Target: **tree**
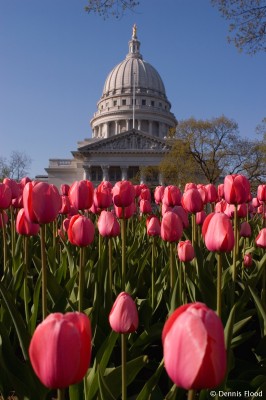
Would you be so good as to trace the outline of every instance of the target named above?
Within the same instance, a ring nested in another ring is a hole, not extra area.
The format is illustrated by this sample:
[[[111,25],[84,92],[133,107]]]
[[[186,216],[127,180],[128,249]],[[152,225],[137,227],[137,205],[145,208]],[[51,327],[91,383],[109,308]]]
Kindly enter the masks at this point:
[[[174,176],[174,174],[181,185],[188,181],[193,181],[196,183],[217,183],[224,176],[228,174],[239,173],[245,174],[252,181],[261,182],[265,173],[260,141],[255,141],[241,138],[238,132],[238,127],[236,122],[223,116],[208,120],[197,120],[193,118],[186,120],[180,121],[176,128],[175,138],[170,138],[172,145],[172,149],[162,162],[161,167],[164,174]]]
[[[89,13],[93,12],[97,14],[98,14],[105,19],[111,15],[112,16],[118,18],[122,16],[124,16],[123,15],[127,9],[132,10],[139,4],[139,1],[135,0],[87,0],[89,5],[85,6],[85,11]]]
[[[0,178],[2,179],[6,177],[13,178],[11,179],[19,180],[28,174],[30,166],[32,161],[30,157],[23,152],[15,151],[13,151],[10,156],[8,162],[5,158],[1,157],[0,158]]]
[[[231,21],[229,31],[231,34],[228,38],[229,42],[233,42],[240,51],[244,50],[249,54],[254,54],[260,51],[266,51],[266,0],[211,0],[213,5],[216,5],[221,13],[227,20]]]

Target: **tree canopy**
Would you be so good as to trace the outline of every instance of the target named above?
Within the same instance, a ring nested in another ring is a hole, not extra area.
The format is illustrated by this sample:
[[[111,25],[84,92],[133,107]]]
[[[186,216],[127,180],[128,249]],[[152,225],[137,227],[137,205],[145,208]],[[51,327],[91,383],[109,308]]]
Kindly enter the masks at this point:
[[[14,179],[19,180],[28,174],[30,166],[32,161],[30,157],[23,152],[17,151],[13,151],[10,156],[8,160],[2,157],[0,157],[0,179],[7,177]]]

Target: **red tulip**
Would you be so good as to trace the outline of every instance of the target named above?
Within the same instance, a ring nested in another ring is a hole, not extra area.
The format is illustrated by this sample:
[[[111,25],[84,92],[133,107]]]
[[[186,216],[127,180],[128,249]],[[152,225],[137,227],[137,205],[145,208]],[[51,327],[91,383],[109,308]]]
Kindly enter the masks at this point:
[[[242,223],[240,227],[240,236],[243,237],[250,237],[252,233],[250,224],[246,221]]]
[[[182,222],[179,216],[175,213],[171,211],[167,211],[163,216],[161,224],[161,236],[164,241],[173,242],[177,242],[181,237],[183,233],[183,227]]]
[[[40,225],[32,222],[26,218],[25,211],[22,207],[18,213],[16,219],[16,230],[18,234],[28,236],[33,236],[38,234],[40,229]]]
[[[137,199],[140,195],[142,189],[142,185],[134,185],[135,192],[135,196]]]
[[[217,189],[218,199],[220,200],[224,199],[224,184],[219,184]]]
[[[197,185],[194,183],[189,182],[191,183],[186,183],[184,191],[185,192],[190,189],[197,189]]]
[[[252,255],[248,253],[249,254],[245,254],[244,257],[243,262],[244,266],[248,268],[252,266],[252,261],[253,263],[252,256]]]
[[[93,202],[95,206],[96,207],[101,209],[108,208],[111,206],[112,202],[112,194],[111,189],[107,184],[106,186],[105,181],[102,181],[94,191]]]
[[[175,206],[172,208],[172,212],[176,213],[180,218],[182,222],[183,226],[184,229],[188,228],[189,224],[188,214],[186,210],[181,206]]]
[[[154,195],[154,199],[156,203],[157,204],[161,204],[162,202],[164,192],[165,188],[164,186],[158,186],[155,188]]]
[[[4,184],[5,183],[0,183],[0,209],[6,209],[10,206],[12,198],[12,193],[10,187]]]
[[[194,303],[184,305],[176,309],[164,325],[162,336],[165,368],[169,376],[177,386],[187,389],[196,389],[213,388],[219,385],[223,381],[226,370],[226,353],[224,339],[224,331],[222,323],[220,319],[215,312],[202,303]]]
[[[130,295],[125,292],[122,292],[118,295],[109,315],[109,322],[112,330],[118,333],[124,333],[122,334],[133,332],[138,328],[139,321],[138,316],[136,305]]]
[[[210,213],[206,218],[203,224],[202,229],[202,234],[205,240],[205,244],[209,251],[228,252],[232,250],[234,246],[234,234],[231,222],[228,216],[222,213]]]
[[[177,186],[172,185],[166,186],[163,194],[162,203],[168,206],[172,207],[176,205],[180,205],[181,203],[182,194],[180,190]]]
[[[193,189],[189,189],[185,192],[184,193],[182,199],[182,205],[186,211],[190,212],[191,213],[196,213],[203,210],[204,204],[198,190],[194,188],[195,189],[191,188]]]
[[[151,200],[151,193],[149,188],[144,188],[142,189],[141,190],[140,195],[140,199],[147,200],[150,202]]]
[[[20,186],[22,190],[23,190],[27,183],[31,182],[32,180],[28,177],[23,177],[20,181]]]
[[[197,189],[200,194],[201,197],[204,205],[205,204],[208,202],[207,195],[207,191],[204,185],[200,184],[198,186],[197,184]]]
[[[218,197],[218,193],[215,185],[210,183],[210,184],[205,185],[205,186],[207,193],[207,202],[210,203],[216,202]]]
[[[151,204],[149,200],[141,199],[140,202],[139,209],[140,207],[140,212],[143,214],[151,214],[152,212],[152,208]]]
[[[68,194],[70,201],[73,206],[79,210],[83,210],[88,209],[90,208],[93,202],[93,198],[94,188],[92,183],[88,180],[82,180],[80,181],[75,181],[71,186]]]
[[[201,211],[196,213],[196,224],[198,225],[202,225],[207,216],[205,211],[203,210]]]
[[[100,215],[100,216],[98,220],[98,229],[101,236],[106,237],[114,237],[119,235],[120,233],[120,226],[113,212],[103,210]]]
[[[227,175],[224,180],[224,197],[227,203],[232,204],[238,204],[245,203],[248,201],[250,192],[250,184],[248,180],[245,176],[236,174],[232,174],[234,175]]]
[[[258,186],[257,191],[257,199],[261,202],[266,202],[266,184],[262,184]]]
[[[65,218],[62,223],[61,226],[58,230],[58,234],[61,239],[65,242],[66,242],[68,238],[67,233],[69,227],[70,219],[71,218]]]
[[[223,199],[220,200],[220,201],[215,204],[215,212],[217,212],[224,213],[226,209],[227,205],[226,201]]]
[[[83,247],[87,246],[93,242],[95,230],[94,225],[90,219],[82,215],[75,215],[71,217],[68,230],[68,236],[70,243],[71,243],[76,246]]]
[[[91,355],[91,331],[90,322],[86,315],[78,312],[64,314],[58,313],[50,314],[42,323],[37,326],[30,343],[29,352],[30,360],[33,368],[36,374],[42,383],[49,388],[64,388],[79,382],[84,377],[89,366]]]
[[[255,242],[257,246],[257,247],[266,248],[266,228],[262,228],[264,229],[261,229],[255,240]]]
[[[7,225],[8,220],[8,216],[6,212],[4,210],[1,214],[0,212],[0,228],[1,230],[3,226],[4,225],[2,224]]]
[[[157,216],[152,215],[148,217],[147,218],[146,223],[146,227],[148,236],[160,236],[161,229],[160,222]]]
[[[19,196],[20,192],[20,185],[14,180],[9,178],[5,178],[3,181],[4,184],[8,186],[11,190],[12,195],[12,199],[17,198]]]
[[[120,181],[115,184],[112,190],[113,200],[114,205],[118,207],[127,207],[131,205],[134,201],[135,197],[135,189],[131,182],[126,180],[122,181]]]
[[[51,222],[55,220],[58,214],[61,207],[61,197],[59,193],[57,188],[53,185],[43,182],[38,182],[28,182],[24,188],[23,193],[23,203],[25,211],[26,218],[35,223],[43,224]]]
[[[253,207],[257,208],[258,207],[259,207],[260,204],[258,199],[259,198],[256,197],[252,198],[252,202],[251,200]]]
[[[193,260],[195,256],[195,254],[194,249],[190,240],[185,240],[187,241],[180,241],[177,246],[177,250],[179,260],[185,262],[189,262]]]
[[[64,196],[68,196],[69,191],[70,187],[68,184],[61,184],[60,188],[61,192],[62,195]]]
[[[120,219],[128,219],[132,217],[136,211],[136,208],[135,203],[131,203],[129,206],[125,207],[120,207],[114,206],[116,216]]]
[[[61,208],[59,212],[59,214],[63,214],[64,215],[69,214],[70,210],[70,205],[71,207],[70,201],[68,196],[64,195],[62,195],[61,198]]]

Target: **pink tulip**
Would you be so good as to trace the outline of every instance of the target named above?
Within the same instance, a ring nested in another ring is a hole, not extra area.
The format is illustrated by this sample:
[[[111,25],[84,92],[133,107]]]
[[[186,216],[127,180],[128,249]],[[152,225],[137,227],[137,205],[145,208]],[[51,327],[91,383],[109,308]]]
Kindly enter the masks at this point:
[[[210,213],[206,218],[203,224],[202,229],[202,234],[205,240],[205,244],[209,251],[228,252],[232,250],[234,246],[234,234],[232,225],[230,220],[228,216],[222,213]]]
[[[180,190],[177,186],[171,185],[170,185],[166,187],[163,194],[162,203],[166,205],[167,206],[174,207],[172,206],[180,205],[181,203],[182,194]]]
[[[245,254],[244,257],[243,262],[244,266],[248,268],[252,266],[253,261],[252,259],[252,255],[248,253],[249,254]]]
[[[109,315],[109,322],[112,330],[118,333],[124,333],[122,334],[133,332],[138,328],[139,321],[138,316],[136,305],[130,295],[125,292],[121,292],[116,299],[114,304]]]
[[[128,219],[132,217],[135,213],[136,212],[136,208],[135,203],[131,203],[129,206],[125,207],[120,207],[114,206],[116,216],[120,219]]]
[[[189,262],[193,260],[195,256],[195,254],[194,249],[190,240],[185,240],[187,241],[180,241],[177,246],[177,252],[179,260],[185,262]]]
[[[69,191],[70,187],[68,184],[61,184],[60,188],[61,192],[62,195],[64,196],[68,196]]]
[[[245,176],[236,174],[232,174],[234,175],[227,175],[224,180],[224,197],[227,203],[232,204],[238,204],[245,203],[248,201],[250,192],[250,184],[248,180]]]
[[[33,369],[40,380],[46,387],[55,389],[58,388],[65,388],[82,380],[86,373],[89,366],[91,355],[91,330],[89,318],[84,314],[76,312],[64,314],[58,313],[50,314],[42,323],[37,326],[30,343],[29,352],[30,359]]]
[[[205,204],[208,202],[207,197],[207,191],[204,185],[200,184],[198,186],[197,184],[197,189],[200,195],[204,205]]]
[[[10,187],[3,183],[0,183],[0,209],[5,209],[9,208],[10,204],[11,204],[12,196],[12,192],[10,188]]]
[[[223,213],[225,212],[227,205],[226,201],[223,199],[220,200],[220,201],[215,204],[215,212],[216,212],[219,213],[217,212]]]
[[[22,207],[18,213],[16,219],[16,230],[18,234],[28,236],[34,236],[38,234],[40,229],[40,225],[32,222],[26,218],[25,211]]]
[[[64,215],[69,214],[70,210],[70,205],[71,207],[70,201],[68,196],[64,195],[62,195],[61,198],[61,208],[59,212],[59,214],[63,214]]]
[[[140,197],[139,195],[140,199],[147,200],[150,202],[151,202],[151,193],[149,188],[143,188],[142,190],[141,188]]]
[[[189,182],[191,183],[186,183],[184,191],[185,192],[190,189],[197,189],[197,185],[194,183]]]
[[[151,204],[149,200],[141,199],[140,202],[139,208],[141,213],[144,214],[151,214],[152,212],[152,208]]]
[[[164,186],[158,186],[155,188],[154,195],[154,199],[156,204],[161,204],[162,202],[164,192],[165,188]]]
[[[181,206],[175,206],[172,208],[172,212],[176,213],[180,218],[182,222],[184,230],[185,229],[189,227],[189,225],[188,212]]]
[[[22,190],[23,190],[27,183],[31,182],[32,180],[28,177],[23,177],[20,181],[20,183],[19,183]]]
[[[189,189],[183,194],[182,201],[182,205],[186,211],[190,212],[191,213],[196,213],[203,210],[204,204],[198,190],[194,188],[195,189],[191,188],[193,189]]]
[[[262,248],[266,248],[266,228],[262,228],[264,229],[261,229],[255,240],[255,242],[257,246],[258,247]]]
[[[175,213],[171,211],[167,211],[163,216],[161,224],[161,236],[164,241],[173,242],[177,242],[181,237],[183,233],[183,227],[182,222],[179,216]]]
[[[87,246],[93,242],[95,230],[94,225],[90,219],[82,215],[75,215],[71,217],[68,230],[68,236],[70,243],[71,243],[76,246],[83,247]]]
[[[103,210],[100,215],[98,221],[98,229],[101,236],[106,237],[114,237],[119,235],[120,233],[120,226],[113,212]]]
[[[95,206],[96,207],[102,209],[108,208],[111,206],[112,202],[112,193],[111,188],[107,185],[106,185],[105,181],[102,181],[94,191],[93,202]]]
[[[70,201],[70,202],[76,209],[81,210],[89,209],[91,206],[93,202],[93,198],[94,188],[92,183],[88,180],[83,180],[79,181],[75,181],[71,186],[69,190],[68,194]]]
[[[258,186],[257,191],[257,199],[261,202],[266,202],[266,184],[262,184]]]
[[[207,216],[205,211],[203,210],[201,211],[196,213],[196,224],[198,225],[202,225]]]
[[[254,208],[260,207],[259,206],[260,204],[258,199],[259,198],[255,197],[253,198],[252,198],[251,202]]]
[[[135,189],[131,182],[126,180],[122,181],[120,181],[115,184],[112,190],[113,200],[114,205],[118,207],[127,207],[131,205],[134,201],[135,197]]]
[[[60,210],[61,206],[61,197],[59,193],[57,188],[53,185],[43,182],[38,182],[28,182],[25,186],[23,192],[23,203],[25,211],[26,218],[32,222],[42,224],[49,223],[55,220]]]
[[[18,183],[14,180],[9,178],[5,178],[3,181],[4,184],[8,186],[11,190],[12,195],[12,199],[17,198],[19,196],[20,192],[20,187]]]
[[[205,185],[205,187],[207,194],[207,201],[208,203],[212,203],[216,202],[218,197],[218,193],[215,185],[210,183],[210,184]]]
[[[224,184],[219,184],[217,188],[217,192],[219,201],[223,199],[224,199]]]
[[[252,233],[250,224],[249,223],[245,221],[244,223],[243,221],[240,227],[240,237],[250,237]]]
[[[147,218],[146,223],[146,227],[148,236],[160,236],[161,229],[160,222],[157,216],[152,215],[148,217]]]
[[[165,369],[172,380],[177,386],[187,389],[196,389],[213,388],[219,385],[223,381],[226,370],[226,353],[224,339],[224,331],[222,323],[220,319],[215,312],[202,303],[193,303],[184,305],[175,310],[166,322],[163,329],[162,337]]]

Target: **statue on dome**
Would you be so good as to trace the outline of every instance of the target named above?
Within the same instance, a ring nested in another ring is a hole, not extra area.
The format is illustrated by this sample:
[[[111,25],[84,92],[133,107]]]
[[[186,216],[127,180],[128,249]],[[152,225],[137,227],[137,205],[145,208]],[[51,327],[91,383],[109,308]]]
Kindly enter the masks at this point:
[[[137,28],[136,24],[134,24],[132,30],[132,38],[137,38]]]

